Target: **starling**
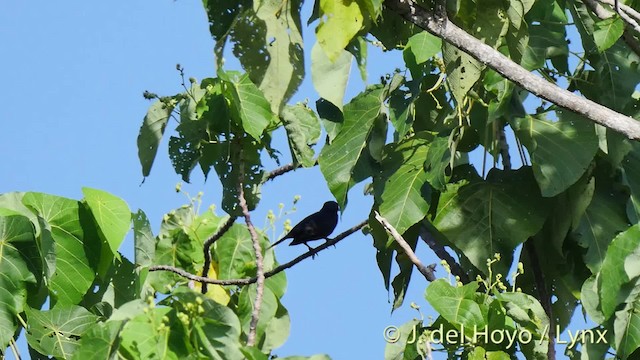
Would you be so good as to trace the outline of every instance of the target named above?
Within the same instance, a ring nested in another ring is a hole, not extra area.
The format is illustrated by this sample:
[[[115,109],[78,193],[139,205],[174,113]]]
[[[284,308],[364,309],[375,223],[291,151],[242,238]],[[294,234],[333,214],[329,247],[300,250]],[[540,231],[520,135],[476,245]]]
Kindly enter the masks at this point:
[[[338,221],[338,204],[334,201],[325,202],[321,210],[306,217],[291,229],[283,238],[272,244],[269,248],[273,247],[280,243],[286,239],[294,239],[290,244],[291,245],[305,244],[311,251],[312,249],[307,243],[308,241],[321,239],[325,239],[332,233],[336,226]]]

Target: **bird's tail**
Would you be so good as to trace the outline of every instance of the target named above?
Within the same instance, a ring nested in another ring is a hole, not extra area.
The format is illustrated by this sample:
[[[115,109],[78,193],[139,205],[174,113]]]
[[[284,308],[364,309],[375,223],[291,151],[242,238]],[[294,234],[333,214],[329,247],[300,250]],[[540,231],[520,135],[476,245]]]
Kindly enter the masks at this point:
[[[270,249],[275,246],[279,244],[285,240],[287,239],[287,237],[283,237],[283,238],[272,244],[267,248],[267,250]]]

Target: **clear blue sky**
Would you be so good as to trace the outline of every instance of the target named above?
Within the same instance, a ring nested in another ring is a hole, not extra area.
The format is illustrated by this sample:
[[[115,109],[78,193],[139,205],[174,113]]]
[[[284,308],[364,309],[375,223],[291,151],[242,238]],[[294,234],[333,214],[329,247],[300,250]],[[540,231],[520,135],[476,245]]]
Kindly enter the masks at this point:
[[[136,139],[142,119],[150,103],[142,98],[142,91],[149,90],[163,95],[182,91],[175,63],[183,65],[187,75],[200,79],[214,75],[213,42],[209,34],[207,18],[199,0],[105,2],[41,2],[7,1],[0,4],[0,41],[2,45],[0,97],[4,106],[0,123],[0,150],[3,155],[3,173],[0,179],[0,192],[37,191],[80,199],[82,186],[106,190],[124,199],[133,211],[144,209],[157,232],[163,214],[185,203],[185,198],[173,190],[179,179],[171,167],[167,154],[167,140],[163,141],[150,176],[143,185],[137,154]],[[423,297],[426,281],[419,275],[414,277],[403,308],[390,315],[391,305],[376,263],[371,237],[357,233],[312,261],[308,260],[287,271],[288,289],[283,301],[291,316],[291,335],[286,344],[273,352],[281,356],[325,353],[337,360],[382,358],[384,353],[383,329],[389,325],[400,325],[418,314],[407,305],[412,301],[421,305],[425,315],[433,315]],[[302,196],[297,213],[290,215],[293,224],[332,197],[316,168],[292,173],[264,186],[262,202],[254,214],[255,223],[261,225],[269,208],[276,210],[279,202],[290,203],[295,194]],[[345,230],[368,216],[372,199],[362,196],[362,186],[350,192],[350,202],[335,233]],[[214,174],[207,183],[195,170],[192,183],[182,187],[193,195],[204,190],[206,204],[220,204],[221,188]],[[377,82],[383,72],[393,70],[388,55],[379,55],[370,48],[369,83]],[[306,248],[284,246],[277,249],[278,260],[284,262],[302,253]],[[307,78],[295,100],[309,98],[312,105],[318,97]],[[363,87],[355,64],[347,100]],[[305,49],[309,52],[313,42],[313,29],[305,29]],[[281,132],[275,143],[288,160],[288,151]],[[418,252],[425,263],[436,262],[424,249]],[[132,242],[129,236],[121,251],[131,255]],[[227,61],[227,69],[233,69],[236,62]],[[21,353],[28,356],[22,339]],[[276,165],[267,161],[267,167]]]

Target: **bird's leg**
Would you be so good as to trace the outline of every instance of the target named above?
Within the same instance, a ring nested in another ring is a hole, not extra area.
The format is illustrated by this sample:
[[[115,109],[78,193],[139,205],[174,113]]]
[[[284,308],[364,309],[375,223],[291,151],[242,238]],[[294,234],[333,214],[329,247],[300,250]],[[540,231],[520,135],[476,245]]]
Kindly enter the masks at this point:
[[[325,242],[328,242],[332,240],[334,240],[327,237],[323,238],[327,241]],[[334,242],[333,247],[336,248],[336,244]]]
[[[302,243],[306,246],[307,246],[307,247],[309,251],[310,252],[316,249],[314,248],[313,248],[305,242],[306,243]],[[312,257],[312,259],[316,259],[315,258],[317,254],[313,254]]]

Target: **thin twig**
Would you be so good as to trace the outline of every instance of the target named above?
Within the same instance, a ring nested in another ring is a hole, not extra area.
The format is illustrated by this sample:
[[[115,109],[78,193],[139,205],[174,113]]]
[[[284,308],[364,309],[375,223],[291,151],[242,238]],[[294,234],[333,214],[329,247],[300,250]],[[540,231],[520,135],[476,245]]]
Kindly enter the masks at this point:
[[[269,278],[295,265],[305,259],[313,256],[323,250],[331,246],[335,245],[342,240],[367,225],[367,221],[365,220],[344,232],[322,244],[288,262],[264,273],[265,279]],[[184,270],[168,265],[156,265],[149,267],[149,271],[169,271],[181,276],[186,279],[202,283],[221,285],[234,285],[243,286],[255,283],[257,281],[257,277],[241,279],[213,279],[192,274]]]
[[[264,265],[261,246],[259,242],[259,237],[252,223],[244,193],[244,162],[242,150],[240,150],[238,189],[238,202],[241,209],[252,240],[256,261],[257,272],[256,275],[257,280],[256,297],[254,301],[247,340],[247,346],[254,346],[256,342],[257,325],[259,320],[260,311],[262,303],[265,278],[264,269]]]
[[[624,4],[619,4],[619,13],[623,13],[629,17],[633,18],[635,20],[640,22],[640,12],[629,6]],[[613,0],[598,0],[599,2],[604,3],[611,6],[615,8],[615,1]]]
[[[406,241],[389,222],[376,211],[375,212],[375,218],[396,241],[404,251],[410,260],[417,268],[423,275],[428,281],[435,281],[436,279],[433,268],[426,266],[420,261],[411,247]]]
[[[385,0],[384,3],[386,7],[408,21],[450,43],[496,71],[506,78],[535,95],[559,106],[579,114],[599,124],[625,135],[628,139],[640,139],[640,122],[571,92],[534,75],[495,49],[485,44],[451,22],[436,18],[425,9],[417,5],[414,0]]]
[[[237,218],[237,217],[231,215],[226,221],[211,237],[204,242],[203,250],[204,252],[204,264],[202,272],[202,277],[207,277],[209,270],[211,262],[211,256],[210,249],[214,242],[224,235],[231,227]],[[208,290],[207,287],[207,283],[202,283],[202,287],[201,290],[202,294],[206,294]]]
[[[276,177],[284,174],[293,170],[294,170],[300,166],[300,165],[292,163],[290,163],[273,170],[266,174],[263,178],[262,183],[272,180]]]
[[[421,226],[419,231],[420,237],[431,249],[440,259],[446,262],[449,266],[452,275],[457,276],[464,285],[470,282],[468,277],[466,273],[460,265],[456,261],[446,250],[442,245],[437,242],[433,236],[424,225]]]

